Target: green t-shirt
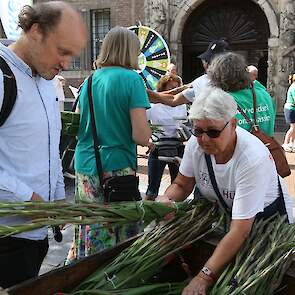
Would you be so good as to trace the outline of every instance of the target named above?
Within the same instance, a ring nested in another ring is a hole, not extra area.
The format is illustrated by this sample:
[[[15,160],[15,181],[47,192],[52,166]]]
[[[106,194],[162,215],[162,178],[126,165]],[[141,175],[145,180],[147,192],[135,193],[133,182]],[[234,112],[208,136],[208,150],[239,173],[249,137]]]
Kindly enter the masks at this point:
[[[273,101],[271,96],[267,92],[264,87],[262,87],[258,84],[254,83],[254,90],[256,94],[256,109],[257,123],[263,132],[270,136],[274,136],[275,113],[275,109]],[[241,90],[230,93],[234,98],[238,105],[247,115],[253,121],[253,99],[252,93],[250,88],[246,88]],[[247,122],[245,118],[238,112],[236,116],[239,126],[249,131],[251,130],[251,126]]]
[[[132,127],[129,109],[138,108],[149,108],[150,106],[147,94],[141,77],[134,71],[120,67],[106,67],[95,71],[92,82],[92,90],[97,133],[100,146],[100,154],[103,170],[106,172],[130,167],[136,169],[137,164],[136,145],[132,138]],[[79,100],[80,118],[80,123],[78,135],[78,141],[75,153],[75,169],[80,173],[87,175],[97,175],[94,150],[87,91],[87,81],[82,87]]]
[[[287,98],[285,106],[285,108],[292,110],[295,110],[295,83],[292,83],[289,88],[287,94]]]

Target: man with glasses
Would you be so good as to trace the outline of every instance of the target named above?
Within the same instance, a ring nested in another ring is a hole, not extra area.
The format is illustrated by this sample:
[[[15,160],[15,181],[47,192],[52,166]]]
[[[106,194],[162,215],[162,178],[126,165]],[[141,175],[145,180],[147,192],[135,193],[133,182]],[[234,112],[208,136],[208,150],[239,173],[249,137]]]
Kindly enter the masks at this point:
[[[172,184],[158,200],[164,202],[182,201],[187,198],[196,186],[202,197],[218,204],[231,220],[229,232],[224,236],[217,246],[214,252],[202,269],[183,291],[182,295],[197,294],[206,294],[206,290],[214,283],[227,265],[234,257],[249,235],[255,218],[267,218],[278,212],[282,215],[286,215],[289,222],[293,222],[292,209],[292,202],[282,178],[278,177],[275,164],[269,151],[260,140],[247,131],[237,126],[237,121],[235,117],[237,110],[237,104],[231,95],[218,88],[206,88],[200,94],[192,105],[189,117],[193,123],[192,136],[186,146],[183,158],[179,170],[179,174]]]

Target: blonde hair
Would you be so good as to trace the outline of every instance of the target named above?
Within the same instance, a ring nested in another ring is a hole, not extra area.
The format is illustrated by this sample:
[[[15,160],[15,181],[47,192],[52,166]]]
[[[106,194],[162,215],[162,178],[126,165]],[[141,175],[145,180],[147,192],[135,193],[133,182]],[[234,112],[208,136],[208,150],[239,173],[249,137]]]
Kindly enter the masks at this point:
[[[290,74],[288,78],[289,85],[290,84],[291,84],[295,82],[295,72],[294,74]]]
[[[120,66],[131,69],[139,69],[138,60],[138,56],[140,52],[140,42],[136,34],[130,30],[126,28],[117,26],[113,28],[108,32],[103,41],[101,48],[100,53],[96,61],[97,67],[112,66]]]

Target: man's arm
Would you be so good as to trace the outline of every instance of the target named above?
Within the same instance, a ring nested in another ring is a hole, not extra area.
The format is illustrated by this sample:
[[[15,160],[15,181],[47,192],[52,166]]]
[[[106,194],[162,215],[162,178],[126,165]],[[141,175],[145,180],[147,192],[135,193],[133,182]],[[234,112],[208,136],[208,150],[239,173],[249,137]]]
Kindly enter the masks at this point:
[[[162,93],[175,95],[179,93],[188,88],[188,86],[187,85],[184,85],[177,87],[170,90],[164,91]]]
[[[132,128],[132,137],[135,142],[140,145],[144,146],[148,146],[149,144],[149,140],[152,134],[152,132],[147,121],[146,110],[143,108],[132,108],[134,109],[130,109],[130,113]]]
[[[57,183],[55,192],[54,197],[54,201],[64,201],[65,197],[65,189],[63,173],[62,168],[61,160],[59,158],[58,171],[59,169]]]
[[[147,90],[148,96],[149,96],[149,100],[153,103],[160,103],[171,106],[177,106],[183,104],[189,103],[189,101],[184,97],[182,93],[177,93],[179,94],[173,95],[168,93],[156,92],[149,90]]]
[[[13,201],[15,202],[30,201],[33,196],[34,199],[34,193],[33,189],[28,186],[28,185],[21,181],[16,177],[10,174],[2,168],[0,166],[0,190],[7,192],[7,198],[3,197],[1,197],[2,202],[3,201]]]

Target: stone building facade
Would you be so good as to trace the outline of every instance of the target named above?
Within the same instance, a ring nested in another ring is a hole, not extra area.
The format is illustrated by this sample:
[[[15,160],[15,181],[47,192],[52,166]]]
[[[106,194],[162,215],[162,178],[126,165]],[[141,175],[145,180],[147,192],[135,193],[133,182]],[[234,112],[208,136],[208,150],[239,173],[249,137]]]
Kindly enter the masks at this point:
[[[295,71],[295,0],[245,0],[241,1],[229,0],[145,0],[146,10],[146,24],[152,27],[159,27],[160,31],[169,44],[172,59],[178,66],[178,70],[183,76],[185,81],[192,79],[199,74],[201,66],[196,57],[198,53],[203,51],[211,40],[216,38],[225,37],[229,42],[233,51],[237,51],[244,55],[249,64],[258,66],[260,74],[260,79],[267,87],[276,102],[278,110],[278,118],[282,117],[282,111],[288,85],[288,74]],[[155,17],[153,10],[159,12],[164,11],[162,16]]]
[[[77,85],[90,73],[92,63],[99,51],[99,47],[104,36],[110,28],[116,25],[127,26],[134,25],[139,22],[153,28],[161,33],[168,44],[170,49],[172,61],[177,64],[179,74],[183,76],[185,83],[190,81],[202,73],[202,67],[197,55],[205,50],[211,40],[222,37],[226,38],[229,42],[232,50],[243,54],[249,63],[259,67],[259,80],[266,85],[269,91],[276,101],[278,109],[278,118],[282,117],[282,111],[288,85],[287,80],[288,74],[295,71],[295,0],[245,0],[241,1],[235,0],[119,0],[113,1],[109,0],[67,0],[79,9],[89,28],[89,40],[86,48],[79,57],[74,60],[70,69],[62,74],[67,78],[69,83]],[[33,2],[42,2],[45,0],[37,0]]]

